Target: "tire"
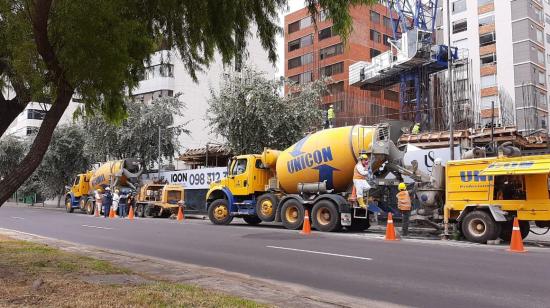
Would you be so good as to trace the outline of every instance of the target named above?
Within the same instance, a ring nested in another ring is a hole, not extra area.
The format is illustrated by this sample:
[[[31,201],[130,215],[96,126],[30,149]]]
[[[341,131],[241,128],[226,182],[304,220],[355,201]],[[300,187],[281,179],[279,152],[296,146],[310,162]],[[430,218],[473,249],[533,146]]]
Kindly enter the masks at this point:
[[[522,238],[523,239],[524,239],[529,235],[530,231],[530,222],[528,221],[519,221],[520,231]]]
[[[353,232],[360,232],[366,230],[370,228],[370,223],[369,219],[353,218],[352,217],[352,221],[351,226],[348,227],[349,230]]]
[[[93,215],[94,213],[94,208],[95,206],[91,199],[87,199],[86,202],[86,213],[89,215]]]
[[[153,210],[154,208],[152,206],[148,205],[143,205],[143,213],[144,217],[150,218],[154,218],[152,217],[156,216]]]
[[[506,221],[508,222],[501,223],[501,228],[500,235],[499,237],[504,241],[508,242],[511,240],[513,224],[513,221]],[[530,225],[529,221],[519,221],[520,231],[522,238],[523,239],[524,239],[529,235],[530,229]]]
[[[312,210],[312,224],[314,228],[320,231],[325,232],[330,232],[337,231],[341,229],[340,217],[339,212],[335,204],[327,199],[316,202]]]
[[[495,240],[499,236],[501,231],[500,224],[496,223],[490,214],[483,211],[475,210],[465,215],[462,224],[462,232],[466,239],[472,242],[481,243],[485,243],[489,240]]]
[[[135,211],[135,216],[138,217],[144,217],[144,205],[142,204],[136,204]]]
[[[261,223],[263,221],[257,216],[244,216],[243,219],[247,224],[252,225],[257,225]]]
[[[208,216],[210,220],[213,224],[220,225],[227,225],[233,220],[233,216],[231,216],[227,200],[223,199],[214,200],[210,205],[208,209]]]
[[[72,207],[71,198],[68,194],[65,198],[65,208],[67,213],[73,213],[74,209]]]
[[[83,213],[87,213],[86,210],[86,198],[82,196],[79,201],[79,210]]]
[[[301,228],[304,220],[305,212],[303,205],[298,201],[294,199],[289,199],[282,204],[281,211],[281,220],[284,227],[288,229],[295,230]]]
[[[267,193],[262,195],[257,199],[256,208],[256,212],[258,217],[263,221],[267,222],[271,222],[275,219],[278,202],[277,197],[271,193]]]

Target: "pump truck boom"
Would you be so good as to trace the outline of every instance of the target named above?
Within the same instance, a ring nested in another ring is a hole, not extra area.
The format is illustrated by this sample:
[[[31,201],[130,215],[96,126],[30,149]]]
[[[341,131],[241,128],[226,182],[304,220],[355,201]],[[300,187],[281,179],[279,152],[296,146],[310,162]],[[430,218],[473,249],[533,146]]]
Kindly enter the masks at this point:
[[[299,229],[302,225],[306,208],[311,213],[313,227],[321,231],[334,231],[344,227],[362,231],[369,227],[368,211],[359,207],[353,202],[348,201],[352,188],[353,169],[361,152],[369,155],[372,168],[376,170],[385,165],[393,165],[395,170],[401,169],[403,154],[390,138],[390,124],[382,124],[375,126],[352,126],[328,129],[308,135],[284,151],[267,149],[261,154],[250,154],[233,157],[228,166],[228,177],[211,184],[206,197],[209,217],[214,224],[229,224],[234,217],[242,217],[248,224],[257,224],[263,221],[279,221],[288,229]],[[383,180],[393,182],[389,184],[397,185],[396,180]]]
[[[77,208],[88,214],[93,214],[95,206],[95,201],[93,197],[94,190],[102,188],[106,186],[119,187],[126,189],[136,190],[136,186],[142,171],[141,166],[137,160],[133,159],[126,159],[122,160],[110,161],[101,165],[95,170],[91,170],[76,176],[72,186],[68,187],[68,190],[65,196],[65,201],[66,211],[71,213]]]

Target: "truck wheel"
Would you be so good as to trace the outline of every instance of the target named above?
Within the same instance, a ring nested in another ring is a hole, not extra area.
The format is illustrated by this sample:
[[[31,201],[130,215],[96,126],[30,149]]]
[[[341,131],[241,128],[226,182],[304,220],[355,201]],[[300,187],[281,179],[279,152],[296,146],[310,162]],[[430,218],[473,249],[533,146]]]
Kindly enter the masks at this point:
[[[489,213],[482,211],[476,210],[467,214],[464,218],[462,222],[462,232],[467,240],[478,243],[485,243],[489,240],[495,240],[500,234],[500,224],[496,223]]]
[[[67,214],[68,213],[73,213],[74,209],[72,208],[71,197],[67,195],[65,199],[65,205]]]
[[[320,231],[327,232],[337,231],[341,229],[340,218],[339,212],[334,203],[327,200],[321,200],[315,204],[312,210],[312,221],[313,227]]]
[[[153,207],[148,205],[143,205],[144,208],[143,213],[144,217],[151,218],[155,216],[153,212]]]
[[[143,212],[144,205],[142,204],[136,204],[135,211],[135,216],[140,217],[144,217],[144,210]]]
[[[211,222],[218,225],[227,225],[233,220],[233,216],[230,215],[230,213],[227,200],[223,199],[214,200],[210,205],[208,209],[208,216]]]
[[[369,219],[357,218],[352,218],[351,226],[347,227],[350,231],[355,232],[360,232],[368,229],[369,227],[370,229],[370,223]]]
[[[87,199],[86,202],[86,213],[89,215],[93,215],[94,213],[94,205],[91,199]]]
[[[303,205],[295,199],[289,199],[282,204],[281,213],[281,220],[284,227],[288,229],[294,230],[299,229],[302,225],[304,220],[305,212]]]
[[[513,221],[506,221],[508,222],[501,223],[501,228],[500,235],[499,237],[504,241],[508,242],[511,240],[513,224]],[[530,230],[530,226],[529,221],[519,221],[520,231],[523,240],[524,239],[528,236]]]
[[[276,215],[276,212],[278,201],[275,195],[271,193],[267,193],[260,196],[257,201],[256,206],[256,212],[258,217],[263,221],[270,222],[274,220]]]
[[[80,211],[84,213],[85,211],[86,213],[86,199],[83,197],[81,197],[79,201],[79,207]]]
[[[252,225],[257,225],[261,223],[263,221],[257,216],[244,216],[243,219],[247,224]]]

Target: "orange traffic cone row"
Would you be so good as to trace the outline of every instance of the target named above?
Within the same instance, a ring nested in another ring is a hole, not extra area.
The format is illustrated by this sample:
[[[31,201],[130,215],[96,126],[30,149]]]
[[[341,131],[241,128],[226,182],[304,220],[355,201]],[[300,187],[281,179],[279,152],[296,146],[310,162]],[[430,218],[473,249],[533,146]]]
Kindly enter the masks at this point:
[[[109,214],[109,218],[113,218],[115,217],[115,213],[113,208],[111,206]]]
[[[395,241],[397,240],[396,236],[393,222],[393,218],[392,213],[388,213],[387,222],[386,232],[385,236],[385,240],[390,241]]]
[[[304,235],[310,235],[311,233],[311,228],[309,214],[308,210],[306,208],[304,218],[303,227],[302,231],[300,233]]]
[[[128,215],[128,219],[132,221],[134,220],[134,211],[132,206],[130,206],[129,214]]]
[[[99,206],[94,205],[95,209],[95,217],[100,217],[99,212]]]
[[[509,251],[512,252],[517,252],[522,253],[528,251],[524,249],[521,233],[518,220],[515,216],[513,223],[512,234]]]
[[[183,207],[180,206],[178,212],[177,217],[177,221],[182,221],[184,220]]]

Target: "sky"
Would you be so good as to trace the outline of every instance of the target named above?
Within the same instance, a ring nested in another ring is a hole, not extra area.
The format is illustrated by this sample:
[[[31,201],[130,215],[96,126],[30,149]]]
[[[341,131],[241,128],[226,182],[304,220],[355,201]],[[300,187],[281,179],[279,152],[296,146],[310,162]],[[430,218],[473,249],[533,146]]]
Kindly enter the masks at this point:
[[[280,35],[278,38],[277,47],[278,60],[276,66],[277,70],[275,74],[276,76],[280,76],[284,75],[285,60],[284,57],[284,36]],[[289,0],[288,2],[289,10],[284,10],[279,13],[279,24],[282,28],[284,25],[284,16],[289,13],[300,9],[305,7],[305,0]]]

